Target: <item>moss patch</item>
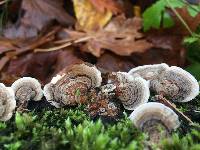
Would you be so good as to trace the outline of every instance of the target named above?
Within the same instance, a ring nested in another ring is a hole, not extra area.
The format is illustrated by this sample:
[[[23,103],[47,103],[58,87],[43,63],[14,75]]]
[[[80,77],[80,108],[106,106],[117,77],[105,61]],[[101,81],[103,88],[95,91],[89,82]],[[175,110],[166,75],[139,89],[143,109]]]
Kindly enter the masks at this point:
[[[45,109],[40,112],[32,111],[32,112],[20,114],[21,113],[16,113],[14,117],[9,121],[5,123],[1,122],[0,125],[0,149],[18,150],[26,150],[37,149],[41,150],[60,149],[76,149],[87,150],[87,149],[94,150],[92,149],[99,150],[103,149],[114,150],[119,149],[124,150],[143,149],[147,145],[146,139],[149,137],[135,128],[125,115],[121,121],[113,125],[108,124],[104,124],[99,120],[94,122],[88,118],[84,111],[84,107],[81,106],[73,109]],[[175,149],[196,149],[200,148],[200,131],[198,131],[199,126],[195,129],[193,129],[185,135],[179,135],[178,133],[174,133],[172,140],[166,139],[158,145],[150,145],[155,149],[159,147],[170,150]]]

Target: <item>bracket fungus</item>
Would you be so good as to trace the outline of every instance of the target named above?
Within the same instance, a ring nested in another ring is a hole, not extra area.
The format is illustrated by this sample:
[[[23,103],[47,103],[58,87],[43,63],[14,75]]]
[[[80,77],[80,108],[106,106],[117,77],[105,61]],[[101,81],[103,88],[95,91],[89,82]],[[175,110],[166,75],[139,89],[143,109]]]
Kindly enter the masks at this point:
[[[107,80],[108,84],[113,84],[117,86],[121,85],[120,84],[129,82],[133,80],[134,78],[127,73],[125,72],[112,72],[108,74]]]
[[[139,106],[140,105],[148,102],[149,96],[150,96],[149,85],[147,81],[140,77],[138,77],[133,80],[123,84],[120,84],[116,89],[116,94],[118,98],[122,103],[125,109],[129,110],[133,110]]]
[[[14,109],[15,111],[16,103],[14,93],[14,92],[10,87],[6,87],[4,84],[0,83],[0,121],[5,121],[9,120],[12,116]]]
[[[154,102],[151,102],[141,105],[134,110],[129,117],[136,127],[147,133],[148,133],[150,141],[156,143],[157,143],[164,137],[168,137],[171,133],[171,132],[179,127],[180,123],[178,117],[178,116],[173,110],[166,106],[160,103]]]
[[[149,97],[150,95],[149,86],[148,82],[140,77],[133,78],[132,76],[127,73],[121,72],[117,72],[110,74],[108,77],[108,83],[111,83],[115,85],[116,86],[115,90],[116,96],[122,103],[125,109],[129,110],[133,110],[140,105],[144,103],[148,102]]]
[[[167,64],[163,63],[160,64],[146,65],[145,65],[134,68],[129,71],[128,74],[132,75],[134,77],[139,77],[137,76],[144,78],[146,80],[150,80],[155,79],[163,72],[170,67]]]
[[[159,94],[164,96],[176,102],[187,102],[195,98],[199,93],[199,84],[197,80],[188,72],[184,70],[181,68],[174,66],[173,66],[169,68],[164,72],[156,79],[152,80],[150,83],[150,87],[152,91],[156,92],[156,94]]]
[[[88,93],[90,89],[95,88],[100,86],[102,81],[101,74],[101,72],[94,66],[92,66],[88,64],[78,64],[76,65],[71,66],[73,67],[68,68],[61,72],[55,77],[52,80],[49,84],[45,85],[44,90],[44,94],[47,100],[48,101],[54,106],[58,108],[62,106],[69,105],[75,105],[79,103],[86,103],[88,99]]]
[[[24,77],[15,81],[11,86],[12,89],[14,90],[15,98],[17,102],[17,104],[18,110],[22,110],[27,108],[28,101],[30,100],[39,101],[41,100],[43,96],[43,92],[41,86],[41,85],[37,79],[29,77]]]

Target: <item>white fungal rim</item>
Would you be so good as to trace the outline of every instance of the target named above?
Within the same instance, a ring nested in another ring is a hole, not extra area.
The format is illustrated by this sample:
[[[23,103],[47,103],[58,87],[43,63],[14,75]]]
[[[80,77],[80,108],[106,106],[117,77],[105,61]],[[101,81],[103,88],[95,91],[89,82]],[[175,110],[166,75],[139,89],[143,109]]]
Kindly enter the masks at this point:
[[[175,66],[171,66],[167,71],[173,71],[179,73],[177,74],[181,74],[185,76],[186,78],[187,79],[191,82],[192,86],[191,92],[186,98],[181,101],[182,102],[186,102],[190,101],[195,98],[195,97],[199,95],[199,84],[197,80],[196,80],[194,76],[185,70],[179,67]]]
[[[143,86],[143,88],[142,88],[144,91],[143,90],[144,94],[142,98],[141,97],[140,103],[139,103],[133,107],[131,108],[124,105],[123,105],[125,109],[129,110],[133,110],[140,106],[141,105],[147,103],[149,99],[150,95],[149,85],[149,81],[147,81],[144,79],[140,77],[136,77],[135,79],[134,77],[134,80],[139,81]]]
[[[73,65],[76,66],[81,67],[85,69],[82,71],[86,71],[82,73],[84,73],[89,72],[87,73],[93,72],[94,72],[94,73],[96,76],[96,82],[95,87],[97,87],[101,86],[102,80],[101,73],[97,68],[96,66],[88,66],[87,64],[83,63],[78,65]],[[89,73],[88,75],[90,75]]]
[[[178,115],[170,108],[160,103],[156,102],[150,102],[141,105],[134,110],[129,117],[129,119],[133,122],[136,127],[140,128],[140,124],[139,126],[138,122],[148,111],[148,114],[152,112],[153,113],[160,113],[161,116],[162,114],[162,118],[159,119],[164,122],[167,118],[167,122],[170,123],[170,126],[167,126],[168,128],[173,130],[177,129],[180,125],[179,118],[178,120]],[[172,120],[169,120],[170,119]]]
[[[49,83],[45,85],[43,89],[43,92],[46,99],[51,105],[57,108],[60,108],[60,104],[54,101],[53,93],[52,93],[51,89],[51,85],[54,85],[51,83]]]
[[[61,74],[58,74],[54,77],[53,77],[50,83],[55,84],[61,79],[62,79],[63,76],[65,76],[65,74],[59,75]]]
[[[97,79],[98,79],[96,84],[96,88],[97,87],[101,86],[102,81],[101,72],[95,67],[97,66],[92,67],[96,70],[97,75]]]
[[[155,68],[162,67],[167,69],[168,68],[170,67],[165,63],[160,63],[162,64],[157,64],[147,65],[139,66],[131,69],[128,73],[128,74],[133,75],[135,71],[136,72],[140,70],[142,69]],[[137,74],[137,73],[135,74],[139,76],[141,76]]]
[[[7,105],[5,107],[7,108],[5,108],[7,112],[7,113],[3,115],[5,116],[1,116],[0,119],[1,121],[5,121],[9,120],[12,116],[14,110],[16,106],[16,102],[14,92],[12,88],[8,87],[7,87],[2,83],[0,83],[0,89],[1,87],[4,91],[5,93],[6,91],[7,99]]]
[[[72,66],[72,71],[78,68],[78,69],[81,73],[79,74],[84,74],[90,76],[91,76],[91,72],[94,72],[93,75],[95,74],[96,78],[95,76],[96,81],[94,82],[96,82],[94,86],[93,84],[93,87],[100,87],[102,82],[101,72],[98,70],[96,66],[88,66],[87,64],[81,63],[83,64],[77,64]],[[66,75],[67,75],[68,72],[64,73],[62,72],[61,74],[57,74],[56,76],[52,78],[51,83],[54,84],[55,84]]]
[[[52,83],[49,83],[45,85],[43,89],[43,93],[45,97],[47,100],[48,101],[53,99],[52,93],[53,94],[51,90],[50,89],[50,85],[51,87]]]
[[[117,74],[121,74],[125,75],[128,81],[133,81],[134,79],[131,75],[126,72],[119,72],[121,71],[117,72]]]
[[[43,95],[43,91],[41,87],[41,85],[37,79],[30,77],[23,77],[19,79],[14,82],[11,86],[11,87],[14,91],[14,94],[18,89],[19,88],[25,83],[32,83],[32,85],[36,86],[34,87],[37,91],[36,92],[36,96],[32,99],[35,101],[40,101],[42,99]]]

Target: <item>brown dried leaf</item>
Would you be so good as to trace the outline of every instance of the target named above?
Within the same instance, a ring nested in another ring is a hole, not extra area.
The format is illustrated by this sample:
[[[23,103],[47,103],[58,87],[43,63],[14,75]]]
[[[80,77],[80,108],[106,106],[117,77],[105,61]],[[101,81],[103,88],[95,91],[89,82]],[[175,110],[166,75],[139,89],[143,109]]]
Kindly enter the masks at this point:
[[[4,31],[4,36],[8,38],[14,39],[15,38],[23,38],[23,39],[37,36],[39,32],[46,28],[49,25],[55,20],[60,23],[64,25],[71,25],[74,23],[74,19],[70,16],[66,12],[63,7],[63,0],[56,0],[58,1],[52,0],[23,0],[22,3],[21,8],[24,12],[23,16],[18,20],[16,24],[7,25],[7,27]]]
[[[98,57],[102,54],[102,50],[109,50],[119,55],[126,56],[130,55],[135,52],[143,52],[152,47],[152,44],[150,43],[145,39],[143,34],[138,31],[142,28],[141,22],[140,18],[125,19],[124,17],[120,17],[110,22],[106,28],[94,33],[95,32],[88,32],[88,36],[94,37],[88,41],[87,46],[83,49],[91,53],[97,57]]]
[[[31,53],[17,57],[16,59],[11,59],[7,66],[1,71],[5,74],[11,74],[16,77],[20,77],[27,76],[34,77],[41,81],[44,84],[50,81],[53,76],[67,66],[74,64],[81,61],[75,54],[74,52],[75,52],[72,48],[68,48],[68,49],[54,52],[44,53]],[[6,78],[5,76],[2,76],[0,80],[6,82],[11,77]]]
[[[103,29],[99,30],[95,32],[93,31],[81,32],[68,30],[66,29],[65,31],[68,36],[63,40],[61,40],[54,43],[58,43],[62,44],[51,48],[43,49],[36,49],[36,51],[43,51],[43,52],[59,50],[59,49],[70,46],[76,44],[80,44],[77,46],[79,46],[81,50],[88,52],[92,54],[97,57],[101,57],[99,56],[105,51],[103,50],[108,50],[113,52],[118,55],[124,56],[128,56],[136,52],[141,53],[152,47],[153,47],[152,43],[148,42],[145,38],[143,34],[139,31],[142,27],[140,18],[135,18],[127,19],[122,16],[118,16],[120,17],[117,17],[112,21]]]
[[[101,12],[106,12],[104,11],[109,10],[115,14],[123,12],[122,7],[116,0],[90,0],[90,1],[95,7],[95,8]]]

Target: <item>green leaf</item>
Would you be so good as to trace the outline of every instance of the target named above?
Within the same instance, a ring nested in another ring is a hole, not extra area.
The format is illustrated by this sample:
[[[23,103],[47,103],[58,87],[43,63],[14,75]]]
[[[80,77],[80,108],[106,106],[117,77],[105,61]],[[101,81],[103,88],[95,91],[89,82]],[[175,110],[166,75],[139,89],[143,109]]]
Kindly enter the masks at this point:
[[[160,0],[158,1],[150,7],[148,8],[147,8],[143,14],[143,20],[144,18],[143,25],[144,31],[146,31],[150,29],[151,28],[156,28],[156,29],[160,28],[162,16],[163,11],[164,13],[166,3],[165,0]]]
[[[171,16],[166,12],[164,12],[163,17],[163,27],[166,28],[172,27],[174,24],[174,22]]]
[[[197,5],[188,5],[187,7],[188,13],[189,11],[190,16],[194,17],[200,13],[200,4],[199,6]]]
[[[163,22],[163,27],[166,28],[172,27],[174,24],[172,17],[168,14],[166,8],[180,8],[187,7],[189,14],[193,17],[195,17],[199,12],[200,14],[200,5],[193,5],[188,3],[181,0],[158,0],[158,1],[144,11],[143,16],[143,27],[144,31],[146,31],[152,28],[159,29],[161,26],[161,22]]]
[[[5,148],[9,150],[19,150],[22,144],[21,142],[17,141],[17,142],[9,144],[4,145]]]
[[[165,0],[166,2],[166,7],[170,7],[169,8],[171,7],[176,8],[181,8],[185,6],[185,3],[181,0]]]
[[[188,37],[184,38],[184,43],[187,44],[192,44],[199,41],[200,39],[198,37],[192,36],[190,37]]]

